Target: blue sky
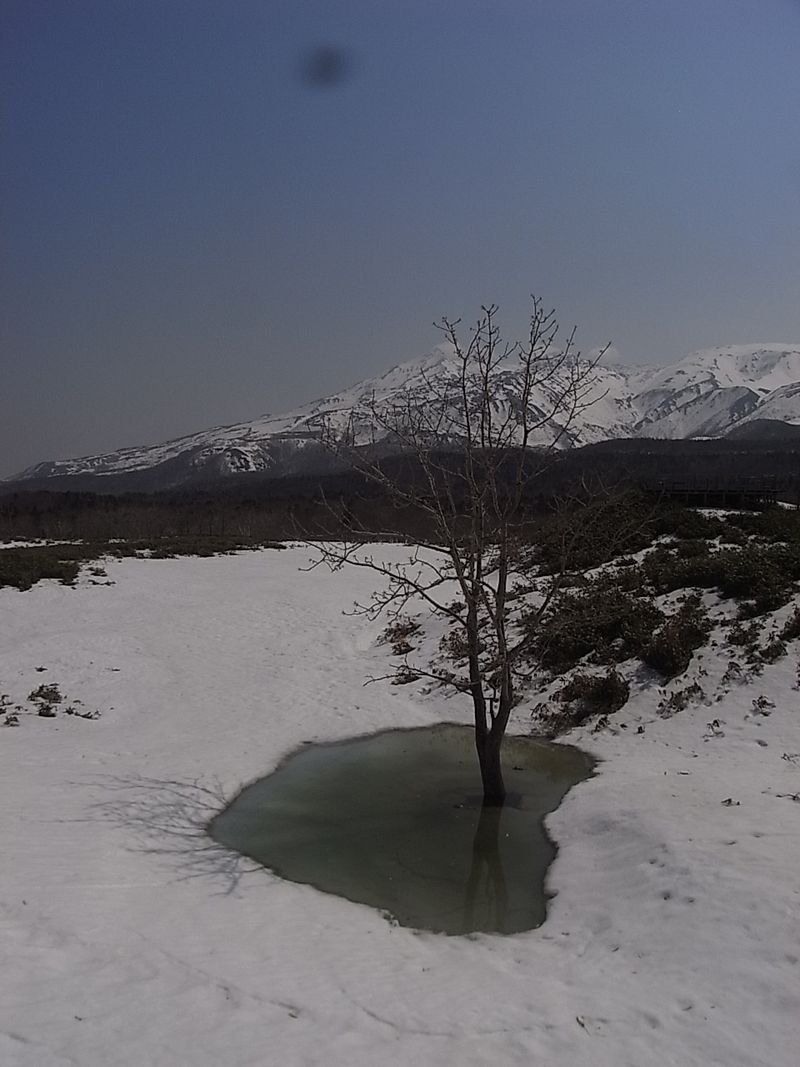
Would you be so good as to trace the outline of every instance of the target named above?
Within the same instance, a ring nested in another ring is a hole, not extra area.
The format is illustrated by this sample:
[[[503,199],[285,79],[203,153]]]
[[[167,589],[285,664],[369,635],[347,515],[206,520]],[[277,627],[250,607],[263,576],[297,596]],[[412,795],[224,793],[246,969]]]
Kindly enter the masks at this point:
[[[423,353],[439,341],[431,323],[444,314],[472,319],[482,301],[497,300],[509,335],[523,330],[529,292],[541,294],[587,349],[610,339],[628,360],[666,363],[707,344],[800,339],[800,5],[798,0],[331,0],[5,0],[0,7],[0,276],[3,418],[0,422],[0,476],[37,461],[144,443],[293,406]],[[304,77],[310,56],[320,46],[342,50],[342,78],[327,86]]]

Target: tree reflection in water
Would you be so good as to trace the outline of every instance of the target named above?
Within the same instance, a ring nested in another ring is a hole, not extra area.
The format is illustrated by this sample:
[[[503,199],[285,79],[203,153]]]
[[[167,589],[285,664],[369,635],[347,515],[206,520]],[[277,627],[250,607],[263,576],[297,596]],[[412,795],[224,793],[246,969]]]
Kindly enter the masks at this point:
[[[464,910],[464,933],[479,930],[494,930],[501,931],[506,928],[509,906],[509,895],[500,847],[500,829],[504,808],[482,806],[475,830],[472,851],[472,860],[466,888]]]

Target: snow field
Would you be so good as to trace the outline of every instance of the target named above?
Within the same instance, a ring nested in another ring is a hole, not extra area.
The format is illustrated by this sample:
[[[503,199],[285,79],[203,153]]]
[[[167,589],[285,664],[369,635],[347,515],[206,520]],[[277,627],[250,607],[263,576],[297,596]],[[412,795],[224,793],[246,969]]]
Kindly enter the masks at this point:
[[[566,1067],[794,1067],[800,1040],[800,855],[800,758],[800,695],[794,686],[798,647],[748,685],[734,685],[714,701],[725,664],[713,648],[702,653],[709,704],[692,705],[668,720],[658,717],[659,687],[644,685],[606,731],[570,734],[602,760],[594,778],[573,790],[547,823],[560,849],[549,880],[555,894],[545,926],[524,936],[449,938],[397,928],[371,909],[280,880],[209,843],[201,825],[239,786],[267,771],[302,741],[335,739],[381,728],[469,718],[468,702],[425,687],[362,683],[387,671],[387,649],[374,642],[383,625],[341,611],[367,596],[376,575],[358,571],[301,570],[309,552],[297,547],[207,559],[109,561],[110,586],[40,584],[27,592],[0,589],[0,691],[20,704],[39,683],[57,683],[65,696],[103,712],[97,721],[21,713],[19,728],[0,728],[0,1063],[14,1067],[153,1067],[281,1065],[562,1065]],[[520,708],[511,729],[527,730],[534,697]],[[753,713],[752,701],[762,694],[776,704],[767,715]]]

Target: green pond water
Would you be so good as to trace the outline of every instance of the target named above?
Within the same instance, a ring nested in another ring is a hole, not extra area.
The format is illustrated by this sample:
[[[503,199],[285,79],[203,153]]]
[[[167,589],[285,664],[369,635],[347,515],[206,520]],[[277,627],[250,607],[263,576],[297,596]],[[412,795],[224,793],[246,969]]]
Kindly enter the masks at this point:
[[[209,833],[218,843],[253,858],[282,877],[380,909],[400,925],[449,934],[491,932],[508,934],[531,929],[544,922],[548,895],[544,879],[557,850],[544,829],[543,817],[557,808],[569,788],[591,776],[595,762],[578,748],[511,736],[504,742],[504,775],[509,798],[503,809],[483,809],[472,728],[442,723],[433,727],[385,732],[329,744],[307,744],[287,758],[273,773],[247,787],[209,826]]]

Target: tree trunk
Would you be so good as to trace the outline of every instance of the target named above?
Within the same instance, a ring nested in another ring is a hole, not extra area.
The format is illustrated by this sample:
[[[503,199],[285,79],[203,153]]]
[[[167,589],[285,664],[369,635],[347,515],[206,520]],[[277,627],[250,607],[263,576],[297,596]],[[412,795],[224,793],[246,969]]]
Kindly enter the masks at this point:
[[[501,755],[502,736],[495,736],[493,731],[483,732],[479,730],[476,734],[476,744],[481,774],[483,790],[483,807],[500,807],[505,803],[506,792],[502,774]]]

